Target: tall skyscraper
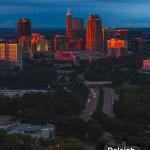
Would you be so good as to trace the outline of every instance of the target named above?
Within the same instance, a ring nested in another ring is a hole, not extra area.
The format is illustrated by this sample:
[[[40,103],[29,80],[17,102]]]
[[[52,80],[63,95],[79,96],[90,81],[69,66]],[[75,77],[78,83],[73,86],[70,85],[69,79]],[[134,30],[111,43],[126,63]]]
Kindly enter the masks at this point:
[[[84,24],[84,22],[82,18],[72,18],[72,38],[76,39],[83,38]]]
[[[99,54],[101,54],[103,52],[102,43],[103,36],[102,31],[102,26],[101,21],[98,15],[90,15],[87,22],[86,31],[86,49],[89,51],[95,51]]]
[[[31,21],[29,19],[21,18],[23,19],[19,19],[17,23],[17,35],[18,41],[20,37],[25,36],[31,36]]]
[[[71,38],[72,34],[72,16],[70,10],[68,9],[66,16],[66,36],[70,38]]]

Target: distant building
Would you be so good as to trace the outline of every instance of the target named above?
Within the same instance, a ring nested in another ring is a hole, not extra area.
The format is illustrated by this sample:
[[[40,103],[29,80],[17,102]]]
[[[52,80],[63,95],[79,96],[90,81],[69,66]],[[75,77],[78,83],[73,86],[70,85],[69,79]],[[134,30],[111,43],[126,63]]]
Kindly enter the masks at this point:
[[[46,36],[43,36],[38,33],[32,33],[31,40],[31,52],[33,56],[35,54],[33,53],[42,52],[48,52],[49,48],[49,41],[44,37]]]
[[[65,61],[63,60],[68,61],[78,62],[80,60],[85,60],[90,62],[95,59],[96,59],[96,54],[93,52],[89,52],[81,50],[82,51],[56,51],[55,55],[55,59],[61,61]]]
[[[143,67],[141,71],[143,72],[141,73],[150,74],[150,59],[146,59],[148,60],[143,60]]]
[[[8,134],[16,134],[18,133],[31,136],[31,137],[35,138],[54,139],[55,137],[55,126],[50,124],[45,125],[41,125],[25,124],[18,123],[8,124],[8,122],[5,126],[5,124],[0,125],[0,128],[5,129],[7,130]]]
[[[75,42],[75,50],[84,50],[85,48],[85,41],[81,38],[79,39]]]
[[[67,49],[67,43],[69,40],[69,38],[64,35],[55,35],[54,40],[54,47],[55,51],[62,51]]]
[[[86,31],[86,50],[89,51],[94,51],[98,53],[99,54],[103,53],[102,44],[102,38],[103,40],[102,33],[102,26],[101,21],[98,15],[90,15],[87,22]]]
[[[20,66],[18,67],[22,68],[22,46],[19,44],[14,43],[12,44],[7,43],[5,44],[1,43],[0,46],[0,61],[7,61],[13,63],[15,65]]]
[[[21,19],[19,19],[17,23],[17,35],[18,41],[20,37],[25,36],[31,36],[31,21],[29,19],[23,18]]]
[[[139,30],[135,29],[130,29],[128,30],[128,34],[127,38],[128,40],[131,39],[142,38],[142,31],[138,29]]]
[[[141,39],[141,50],[144,51],[150,52],[150,38],[143,38],[145,39]]]
[[[23,48],[23,57],[29,57],[31,53],[31,36],[23,36],[19,38],[19,44],[21,44]]]
[[[126,40],[128,39],[128,30],[126,29],[120,29],[116,31],[114,37],[115,39]]]
[[[142,49],[142,39],[140,38],[131,38],[133,39],[128,39],[128,51],[131,52],[140,52]]]
[[[84,22],[82,18],[72,18],[72,38],[75,39],[83,38],[84,36],[83,37],[84,27]]]
[[[109,40],[108,41],[108,56],[114,57],[118,57],[123,56],[127,54],[128,46],[128,44],[126,40],[111,39]]]
[[[65,49],[62,50],[78,50],[85,49],[85,41],[84,43],[85,35],[84,24],[84,20],[81,18],[73,18],[71,13],[70,10],[68,10],[66,16],[66,38],[68,38],[68,41],[66,43]],[[55,47],[56,49],[56,44]]]
[[[69,9],[68,10],[66,16],[66,36],[69,38],[73,37],[72,36],[72,15]]]

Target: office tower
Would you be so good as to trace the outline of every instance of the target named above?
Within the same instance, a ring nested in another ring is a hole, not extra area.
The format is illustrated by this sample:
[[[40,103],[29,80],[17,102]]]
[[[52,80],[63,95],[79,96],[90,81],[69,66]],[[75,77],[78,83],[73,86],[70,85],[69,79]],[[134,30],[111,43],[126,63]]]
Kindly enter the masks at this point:
[[[126,40],[128,39],[128,30],[126,29],[121,29],[117,30],[114,36],[115,39]]]
[[[13,62],[20,66],[22,66],[22,46],[19,44],[13,43],[15,44],[8,44],[8,60],[9,62]]]
[[[19,44],[22,45],[23,49],[23,56],[24,58],[29,56],[31,51],[31,36],[23,36],[19,38]]]
[[[98,15],[90,15],[87,22],[86,31],[86,49],[89,51],[94,51],[98,53],[98,54],[102,54],[103,53],[102,50],[103,52],[102,45],[102,38],[103,40],[102,33],[102,28],[101,21]]]
[[[72,38],[73,38],[76,39],[74,38],[80,39],[78,38],[83,38],[84,24],[84,22],[82,18],[72,18]]]
[[[22,67],[22,46],[19,44],[15,43],[11,44],[5,43],[1,43],[0,46],[0,60],[3,61],[7,61],[12,63],[20,67],[21,69]]]
[[[75,50],[84,50],[85,48],[85,41],[81,38],[79,39],[75,42]]]
[[[20,37],[25,36],[31,36],[31,23],[29,19],[21,18],[23,19],[19,19],[17,23],[17,35],[18,41]]]
[[[66,43],[68,43],[68,38],[66,36],[62,35],[55,35],[54,40],[54,47],[55,51],[61,51],[66,50]]]
[[[140,38],[131,38],[133,39],[128,39],[128,51],[133,53],[140,52],[142,48],[143,44],[142,43],[142,39]]]
[[[49,44],[47,39],[45,39],[45,36],[43,36],[38,33],[32,33],[31,42],[31,50],[33,53],[40,52],[48,52],[48,44]]]
[[[109,40],[108,41],[108,56],[114,57],[118,57],[123,56],[127,54],[128,47],[128,43],[127,40],[112,39],[111,39]]]
[[[72,16],[70,10],[68,9],[66,16],[66,36],[70,38],[71,38],[72,34]]]

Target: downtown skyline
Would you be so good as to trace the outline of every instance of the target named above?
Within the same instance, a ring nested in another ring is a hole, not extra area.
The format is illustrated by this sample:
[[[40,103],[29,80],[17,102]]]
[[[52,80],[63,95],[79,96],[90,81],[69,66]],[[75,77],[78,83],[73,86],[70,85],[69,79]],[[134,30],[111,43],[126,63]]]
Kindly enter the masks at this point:
[[[92,0],[56,0],[58,1],[50,0],[24,0],[19,2],[16,0],[1,0],[0,3],[0,10],[1,8],[0,17],[0,27],[7,27],[5,28],[12,27],[16,27],[16,21],[20,18],[28,18],[32,21],[33,27],[54,27],[58,28],[61,27],[65,27],[65,21],[64,17],[67,9],[69,8],[74,16],[84,18],[84,22],[85,24],[90,13],[91,14],[98,14],[103,22],[103,26],[108,27],[150,27],[150,15],[149,17],[150,12],[149,8],[150,6],[150,2],[147,0],[141,1],[143,0],[130,0],[132,1],[126,0],[127,1],[119,0],[108,0],[106,1],[102,0],[100,1],[96,0],[90,1]]]

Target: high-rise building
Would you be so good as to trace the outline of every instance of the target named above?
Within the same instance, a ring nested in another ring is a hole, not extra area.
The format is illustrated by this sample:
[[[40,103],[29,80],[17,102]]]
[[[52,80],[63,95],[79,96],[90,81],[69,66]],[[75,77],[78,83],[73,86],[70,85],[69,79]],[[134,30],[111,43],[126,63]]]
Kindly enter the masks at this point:
[[[66,46],[68,42],[68,38],[66,36],[62,35],[55,35],[54,40],[54,47],[55,51],[62,51],[67,49]]]
[[[38,33],[32,33],[31,42],[31,50],[33,53],[40,52],[48,52],[48,43],[49,45],[47,38],[46,40],[45,36],[43,36]]]
[[[30,56],[31,50],[31,36],[23,36],[19,38],[19,44],[22,45],[23,49],[23,57],[26,57]]]
[[[22,46],[19,44],[15,43],[9,44],[11,43],[1,43],[0,46],[0,61],[7,61],[12,63],[20,67],[21,69],[22,67]]]
[[[68,10],[66,16],[66,36],[70,38],[71,38],[72,34],[72,15],[69,9]]]
[[[128,39],[128,32],[130,32],[126,29],[120,29],[118,30],[117,30],[114,36],[115,39],[126,40]]]
[[[102,26],[101,21],[98,15],[90,15],[87,22],[86,31],[86,50],[91,51],[95,51],[99,54],[102,54],[103,53],[102,42],[103,37],[102,32]]]
[[[17,35],[18,41],[20,37],[25,36],[31,36],[31,21],[29,19],[21,18],[23,19],[19,19],[17,23]]]
[[[118,57],[123,56],[127,54],[128,47],[128,43],[127,40],[112,39],[108,40],[108,54],[106,55],[113,57]]]
[[[84,22],[82,18],[72,18],[72,38],[76,39],[83,38],[84,26]]]

